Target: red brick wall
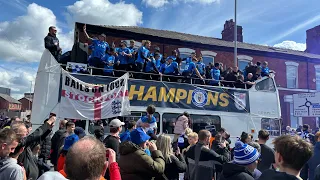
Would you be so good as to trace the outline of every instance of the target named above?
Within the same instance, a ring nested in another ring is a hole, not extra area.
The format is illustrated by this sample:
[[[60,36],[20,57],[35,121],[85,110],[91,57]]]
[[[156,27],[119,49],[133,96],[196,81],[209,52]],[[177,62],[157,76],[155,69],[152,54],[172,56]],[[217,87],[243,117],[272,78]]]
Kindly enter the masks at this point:
[[[23,98],[19,100],[22,104],[21,111],[24,111],[29,110],[29,100],[28,100],[24,98]],[[32,102],[30,102],[30,109],[32,109]]]

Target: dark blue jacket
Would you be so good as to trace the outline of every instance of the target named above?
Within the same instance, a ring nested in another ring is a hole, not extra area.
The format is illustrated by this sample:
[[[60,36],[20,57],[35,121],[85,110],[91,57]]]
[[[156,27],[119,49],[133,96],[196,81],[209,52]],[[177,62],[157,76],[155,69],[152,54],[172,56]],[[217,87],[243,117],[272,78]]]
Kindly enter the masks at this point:
[[[317,142],[314,148],[314,153],[313,157],[311,157],[307,164],[308,165],[309,173],[309,180],[314,180],[315,172],[315,170],[320,163],[320,142]]]

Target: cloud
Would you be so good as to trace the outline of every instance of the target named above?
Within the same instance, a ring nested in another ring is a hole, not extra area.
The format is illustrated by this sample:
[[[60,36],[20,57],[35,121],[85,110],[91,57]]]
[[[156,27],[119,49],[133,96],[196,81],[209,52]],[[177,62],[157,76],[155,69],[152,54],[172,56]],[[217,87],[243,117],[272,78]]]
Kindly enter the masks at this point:
[[[300,51],[305,51],[306,49],[306,44],[304,43],[298,43],[294,41],[284,41],[282,42],[274,45],[274,47],[275,47],[287,49],[290,49]]]
[[[159,8],[160,8],[167,4],[171,3],[173,4],[177,4],[181,2],[186,3],[192,3],[209,4],[213,3],[217,2],[215,3],[220,3],[220,0],[142,0],[142,3],[146,4],[148,7]]]
[[[18,17],[11,22],[0,22],[0,60],[12,61],[33,62],[37,62],[40,60],[41,54],[44,48],[43,44],[44,38],[48,32],[48,27],[54,25],[54,27],[57,23],[56,17],[50,9],[40,6],[34,3],[28,5],[26,14]],[[61,41],[61,46],[66,48],[70,45],[70,40],[65,41]],[[67,40],[68,35],[62,35],[62,37],[66,37]],[[69,43],[69,44],[65,44],[65,42]]]
[[[24,93],[29,92],[30,92],[31,82],[32,80],[32,86],[34,86],[36,74],[36,68],[28,67],[28,63],[21,64],[17,66],[16,64],[8,69],[9,63],[0,66],[0,75],[1,79],[0,84],[1,87],[6,87],[11,88],[11,96],[12,96],[17,99],[22,98]]]
[[[145,3],[148,7],[159,8],[164,6],[164,5],[169,3],[169,1],[167,0],[142,0],[142,3]]]
[[[121,1],[114,4],[106,0],[82,0],[74,3],[73,5],[67,6],[67,11],[66,16],[69,24],[73,26],[75,22],[79,22],[91,24],[106,25],[132,26],[136,26],[137,25],[142,24],[142,12],[138,10],[134,4],[124,4],[126,3]]]

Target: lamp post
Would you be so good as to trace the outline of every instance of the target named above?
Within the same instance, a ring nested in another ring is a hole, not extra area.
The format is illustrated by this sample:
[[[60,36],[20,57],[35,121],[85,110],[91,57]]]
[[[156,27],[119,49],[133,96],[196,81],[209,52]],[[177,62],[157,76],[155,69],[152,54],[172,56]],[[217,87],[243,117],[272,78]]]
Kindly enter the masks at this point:
[[[235,4],[234,15],[234,21],[235,19],[234,26],[234,66],[237,66],[237,0],[235,0]]]

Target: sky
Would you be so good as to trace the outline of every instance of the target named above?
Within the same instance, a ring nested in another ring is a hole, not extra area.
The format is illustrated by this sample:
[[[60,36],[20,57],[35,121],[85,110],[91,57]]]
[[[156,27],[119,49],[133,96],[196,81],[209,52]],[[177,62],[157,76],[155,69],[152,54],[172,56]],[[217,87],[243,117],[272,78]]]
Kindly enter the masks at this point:
[[[47,0],[0,0],[0,86],[11,88],[13,98],[22,98],[24,92],[29,92],[34,83],[39,62],[44,48],[43,39],[48,32],[48,27],[53,25],[58,27],[58,37],[63,50],[68,52],[72,47],[74,22],[81,22],[90,24],[136,26],[175,31],[205,36],[220,38],[225,21],[234,18],[234,0],[57,0],[53,1]],[[238,24],[243,27],[244,42],[278,47],[304,51],[306,47],[306,30],[320,25],[320,0],[310,0],[286,0],[237,0],[238,4],[237,13]]]

